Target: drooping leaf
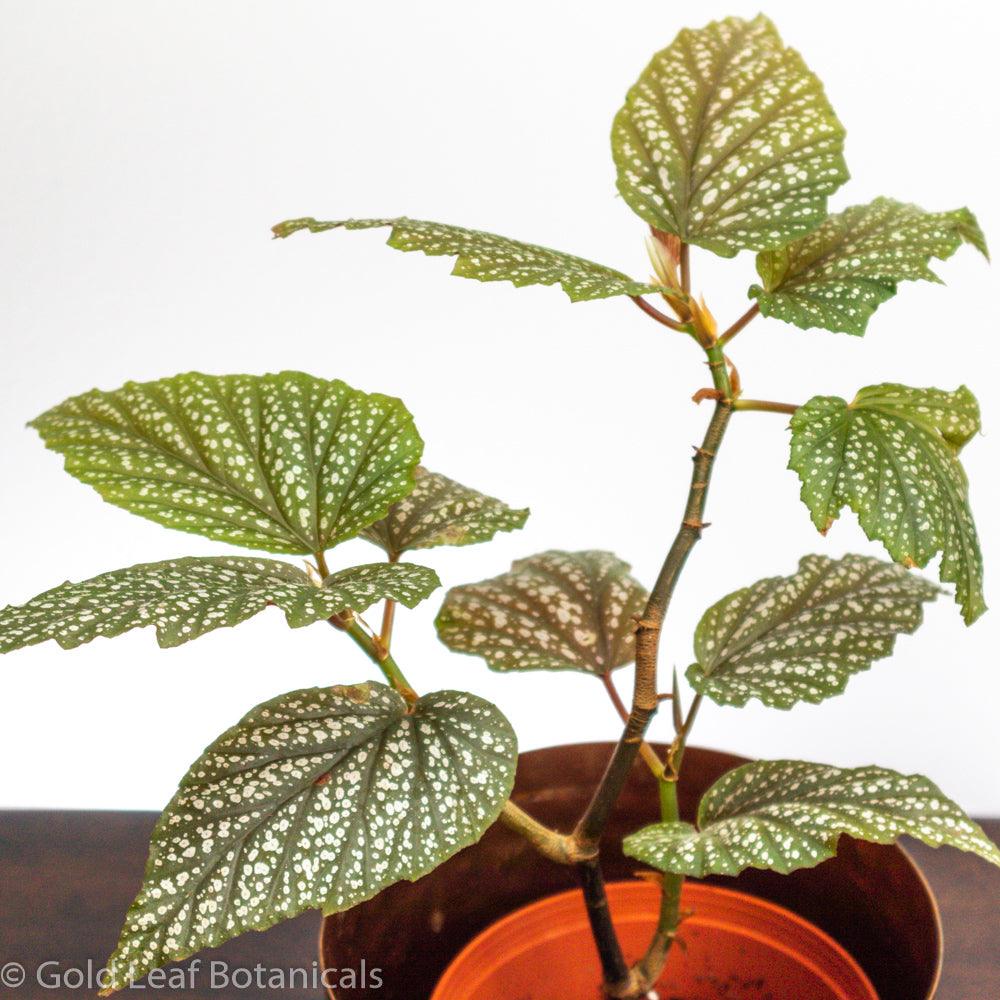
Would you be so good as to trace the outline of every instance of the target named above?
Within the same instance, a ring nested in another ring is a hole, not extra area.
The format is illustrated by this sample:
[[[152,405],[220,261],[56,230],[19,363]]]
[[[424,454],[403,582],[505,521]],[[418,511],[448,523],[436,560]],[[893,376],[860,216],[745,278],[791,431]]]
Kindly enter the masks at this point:
[[[516,286],[559,284],[573,302],[624,295],[633,296],[662,291],[660,286],[636,281],[614,269],[568,254],[494,234],[444,224],[400,217],[393,219],[359,219],[320,221],[310,218],[289,220],[274,226],[272,230],[277,238],[284,238],[303,229],[315,233],[340,228],[349,230],[392,227],[387,244],[402,251],[419,251],[431,256],[457,256],[452,274],[481,281],[509,281]]]
[[[439,637],[451,650],[482,656],[493,670],[570,669],[602,676],[634,659],[635,615],[642,613],[649,595],[629,573],[629,565],[608,552],[588,551],[573,553],[551,551],[514,562],[510,571],[492,579],[450,589],[436,621]]]
[[[986,610],[982,589],[982,556],[968,500],[968,483],[956,453],[980,429],[978,402],[964,386],[953,392],[882,384],[863,388],[849,405],[839,397],[816,397],[798,409],[791,419],[791,467],[802,480],[802,496],[819,531],[827,531],[846,503],[856,514],[868,537],[882,542],[896,562],[922,567],[941,551],[940,580],[956,584],[956,598],[962,607],[966,624],[970,624]]]
[[[390,505],[410,492],[423,445],[408,411],[398,399],[357,391],[342,383],[293,372],[262,376],[185,374],[149,383],[129,383],[112,393],[94,390],[61,403],[32,422],[48,447],[64,455],[67,472],[96,489],[106,501],[161,524],[241,546],[281,553],[313,553],[327,549],[385,515]]]
[[[397,881],[417,879],[466,846],[476,841],[498,816],[512,788],[518,747],[509,723],[495,707],[470,694],[448,691],[425,696],[409,711],[401,696],[381,684],[294,691],[259,706],[212,744],[192,767],[154,830],[144,883],[127,915],[118,946],[108,965],[110,990],[121,989],[153,969],[253,929],[261,930],[312,907],[331,913],[349,908]]]
[[[897,565],[854,554],[837,560],[813,554],[802,559],[794,576],[769,578],[724,597],[703,615],[695,634],[695,661],[686,674],[694,689],[720,704],[742,706],[755,697],[768,706],[786,709],[801,701],[816,703],[842,692],[853,674],[869,669],[873,662],[890,654],[897,634],[913,632],[923,620],[922,602],[934,600],[939,589]]]
[[[217,558],[186,558],[146,564],[104,574],[81,583],[65,583],[20,606],[0,609],[0,654],[52,639],[68,650],[100,636],[117,636],[135,628],[153,625],[161,647],[174,647],[218,628],[235,626],[273,604],[284,611],[288,625],[296,629],[350,609],[359,612],[387,597],[412,608],[441,584],[433,570],[413,564],[395,565],[384,563],[358,566],[332,574],[317,587],[303,571],[287,563],[266,559],[221,557]]]
[[[752,286],[748,294],[759,302],[761,312],[805,329],[817,327],[863,336],[869,319],[879,305],[895,295],[898,282],[905,280],[940,280],[928,265],[932,258],[947,259],[966,241],[988,256],[984,237],[973,214],[967,209],[936,213],[880,197],[869,204],[856,206],[830,217],[814,232],[784,247],[757,255],[757,270],[765,284]]]
[[[845,769],[819,764],[788,760],[755,762],[728,772],[707,791],[699,806],[697,828],[687,823],[655,824],[624,839],[624,853],[662,871],[699,877],[714,874],[734,876],[749,867],[785,872],[812,867],[834,856],[841,834],[876,843],[889,843],[906,834],[933,846],[950,845],[1000,865],[1000,850],[988,839],[981,828],[924,776],[909,776],[875,766]]]
[[[612,126],[612,148],[618,174],[618,188],[626,202],[646,223],[728,258],[743,249],[763,250],[778,247],[816,228],[826,216],[827,197],[849,178],[842,152],[844,132],[819,83],[795,50],[785,47],[772,23],[762,14],[750,21],[731,17],[697,30],[683,29],[671,45],[655,55],[629,93]]]
[[[393,505],[386,517],[364,529],[362,535],[385,550],[392,558],[410,550],[446,545],[465,545],[490,540],[498,531],[510,531],[523,527],[529,513],[527,509],[514,510],[501,501],[466,487],[444,476],[419,467],[416,471],[416,485],[410,494]]]

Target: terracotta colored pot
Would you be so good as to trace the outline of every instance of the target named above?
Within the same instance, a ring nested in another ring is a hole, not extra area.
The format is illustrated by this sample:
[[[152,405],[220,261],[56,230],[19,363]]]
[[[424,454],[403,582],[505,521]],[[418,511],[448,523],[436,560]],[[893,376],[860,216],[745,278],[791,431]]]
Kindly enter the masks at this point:
[[[865,973],[840,945],[813,925],[785,909],[743,893],[702,884],[686,884],[682,896],[682,906],[695,912],[682,926],[683,948],[675,947],[656,989],[660,996],[697,1000],[787,998],[797,1000],[879,1000]],[[574,890],[534,902],[499,921],[469,943],[445,972],[431,1000],[588,1000],[599,997],[601,976],[581,892]],[[656,925],[660,891],[647,883],[632,881],[608,885],[609,902],[627,961],[639,959]]]
[[[384,984],[378,1000],[428,1000],[449,963],[472,938],[523,905],[577,887],[575,872],[545,860],[519,838],[497,823],[483,838],[417,882],[396,884],[370,901],[324,920],[321,936],[321,961],[326,969],[379,967]],[[897,847],[869,844],[842,838],[838,857],[817,867],[787,875],[749,870],[738,877],[707,880],[724,888],[739,890],[785,907],[823,930],[847,950],[865,971],[882,1000],[931,1000],[940,971],[941,935],[936,907],[925,881],[905,853]],[[606,766],[613,745],[595,743],[562,746],[524,753],[520,758],[513,800],[546,823],[565,832],[574,826]],[[654,779],[638,762],[607,826],[601,857],[608,882],[630,878],[638,865],[619,850],[622,837],[657,818],[658,796]],[[720,776],[746,759],[691,747],[685,757],[684,775],[678,789],[682,817],[691,820],[702,792]],[[372,990],[337,989],[336,1000],[371,1000]]]

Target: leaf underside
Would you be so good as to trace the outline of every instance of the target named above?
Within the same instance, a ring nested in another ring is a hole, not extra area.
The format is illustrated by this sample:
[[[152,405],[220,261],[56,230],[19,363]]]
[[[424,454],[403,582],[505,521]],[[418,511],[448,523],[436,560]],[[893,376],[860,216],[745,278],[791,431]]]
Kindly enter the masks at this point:
[[[91,391],[58,405],[32,422],[49,448],[64,455],[66,471],[93,487],[106,501],[164,525],[241,546],[273,552],[303,554],[323,551],[385,515],[390,505],[410,492],[423,445],[408,411],[398,399],[354,390],[339,380],[329,381],[293,371],[261,376],[185,374],[149,383],[129,383],[114,392]]]
[[[401,696],[381,684],[294,691],[257,707],[210,746],[189,771],[154,831],[143,887],[128,912],[117,949],[108,964],[110,993],[154,969],[252,929],[261,930],[313,907],[331,913],[346,909],[400,880],[415,880],[481,836],[498,816],[512,789],[517,750],[515,735],[498,709],[471,695],[447,690],[421,698],[409,713]]]
[[[438,223],[401,217],[393,219],[355,219],[332,221],[320,221],[310,218],[289,220],[272,227],[276,237],[284,238],[303,229],[315,233],[341,228],[350,230],[391,227],[388,245],[403,251],[419,251],[431,256],[457,256],[452,275],[483,281],[509,281],[516,286],[559,284],[573,302],[624,295],[633,296],[662,291],[662,286],[635,281],[614,269],[568,254],[494,234]]]
[[[838,560],[812,554],[802,559],[794,576],[769,578],[726,596],[707,611],[697,627],[695,639],[696,661],[686,674],[694,689],[720,704],[742,706],[755,697],[767,706],[788,709],[800,701],[816,703],[842,692],[853,674],[869,669],[873,662],[890,654],[897,634],[914,632],[923,619],[922,603],[935,599],[939,589],[897,565],[854,554]]]
[[[383,548],[390,557],[396,557],[409,550],[448,545],[465,545],[487,541],[500,531],[509,531],[522,528],[530,512],[526,509],[514,510],[499,500],[463,486],[444,476],[419,467],[416,471],[416,485],[411,493],[391,507],[386,517],[364,529],[361,536]]]
[[[818,81],[795,50],[785,47],[772,23],[763,14],[750,21],[731,17],[698,30],[684,29],[670,46],[655,55],[629,93],[612,126],[612,145],[619,191],[632,209],[648,224],[728,258],[743,249],[763,250],[778,247],[816,228],[826,216],[827,199],[849,176],[842,154],[844,132]]]
[[[300,569],[282,561],[254,558],[190,558],[139,565],[107,573],[82,583],[64,583],[21,606],[0,609],[0,654],[52,639],[68,650],[100,636],[117,636],[136,628],[153,625],[161,647],[177,646],[218,628],[237,626],[272,604],[283,610],[289,627],[299,628],[348,609],[361,612],[380,599],[390,598],[412,608],[441,584],[433,570],[417,565],[368,564],[336,572],[317,586]]]
[[[993,864],[1000,865],[1000,851],[971,819],[926,777],[905,775],[875,766],[843,769],[826,765],[788,760],[755,762],[728,772],[709,789],[700,802],[697,828],[687,823],[655,824],[624,839],[624,853],[662,871],[698,877],[714,874],[734,876],[749,867],[786,873],[816,865],[834,856],[842,834],[874,843],[891,843],[906,834],[935,847],[947,845],[976,854]]]
[[[961,606],[967,625],[984,613],[982,554],[968,499],[968,483],[957,452],[980,428],[978,403],[965,386],[953,392],[883,384],[863,388],[850,405],[839,397],[815,397],[793,414],[790,468],[797,472],[802,483],[801,495],[818,529],[826,532],[846,504],[855,512],[868,537],[882,542],[894,560],[908,566],[925,566],[940,551],[940,580],[956,584],[956,599]]]
[[[450,589],[436,621],[439,637],[452,650],[484,657],[491,669],[501,671],[534,669],[575,670],[602,676],[634,659],[635,627],[633,616],[642,613],[649,595],[629,573],[630,566],[610,553],[599,551],[569,552],[550,551],[514,562],[510,571],[492,579]]]
[[[896,294],[898,282],[906,280],[940,280],[928,265],[932,258],[947,259],[966,241],[988,256],[984,237],[973,214],[966,208],[934,214],[890,199],[879,198],[869,204],[856,206],[828,218],[817,230],[787,246],[757,255],[757,270],[765,284],[752,286],[748,294],[758,301],[761,312],[806,329],[815,327],[862,336],[876,307]]]

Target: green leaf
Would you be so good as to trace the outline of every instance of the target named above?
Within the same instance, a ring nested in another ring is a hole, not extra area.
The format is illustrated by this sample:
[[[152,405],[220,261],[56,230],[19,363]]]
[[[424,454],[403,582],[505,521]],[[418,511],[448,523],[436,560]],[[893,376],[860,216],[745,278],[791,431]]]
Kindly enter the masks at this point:
[[[498,531],[509,531],[522,528],[529,514],[529,509],[512,509],[499,500],[468,488],[444,476],[419,467],[416,471],[416,485],[409,495],[392,506],[386,517],[364,529],[361,536],[384,549],[389,556],[394,558],[409,550],[448,545],[465,545],[490,540]]]
[[[652,825],[624,839],[624,853],[665,872],[701,877],[712,874],[735,875],[750,867],[786,873],[815,866],[835,855],[841,834],[876,843],[889,843],[906,834],[933,846],[949,845],[975,854],[1000,866],[1000,851],[962,810],[924,776],[908,776],[876,766],[848,769],[819,764],[785,760],[750,763],[727,773],[706,791],[699,807],[697,828],[686,823]]]
[[[61,403],[32,422],[49,448],[64,454],[66,471],[96,489],[106,501],[164,525],[237,545],[279,553],[316,553],[357,534],[411,490],[423,445],[408,411],[398,399],[354,390],[341,381],[330,381],[295,372],[261,376],[235,375],[221,377],[192,373],[148,383],[129,383],[112,393],[95,390]]]
[[[573,553],[550,551],[514,562],[510,571],[493,579],[450,589],[436,621],[439,637],[451,650],[482,656],[492,670],[569,669],[602,676],[634,659],[635,616],[642,613],[649,595],[629,573],[629,565],[608,552],[588,551]]]
[[[635,281],[618,271],[572,255],[497,235],[450,225],[401,217],[393,219],[355,219],[332,221],[318,221],[312,218],[288,220],[271,228],[277,238],[284,238],[304,228],[315,233],[340,228],[348,230],[393,227],[387,245],[403,251],[420,251],[430,256],[454,256],[458,258],[451,274],[481,281],[510,281],[516,286],[559,284],[573,302],[624,295],[635,296],[664,290],[660,286]]]
[[[293,691],[257,707],[210,746],[190,770],[154,830],[144,884],[128,912],[118,946],[109,963],[109,990],[121,989],[153,969],[253,929],[261,930],[313,907],[330,914],[351,907],[399,880],[416,880],[469,844],[475,843],[498,816],[511,791],[516,764],[517,742],[508,722],[495,707],[470,694],[445,690],[420,699],[409,712],[401,696],[381,684]]]
[[[10,606],[0,611],[0,654],[55,638],[64,649],[74,648],[99,636],[114,637],[138,627],[154,625],[161,647],[174,647],[218,628],[236,626],[272,604],[282,609],[290,626],[297,629],[348,609],[361,612],[380,599],[391,598],[412,608],[441,584],[433,570],[413,564],[391,565],[384,563],[358,566],[332,574],[317,587],[306,574],[290,564],[269,559],[224,558],[188,558],[145,564],[108,573],[81,583],[65,583],[18,607]]]
[[[932,258],[947,259],[966,241],[988,256],[985,240],[974,215],[967,209],[932,214],[914,206],[880,197],[868,205],[857,205],[827,219],[819,229],[785,247],[757,255],[757,270],[765,285],[752,285],[748,295],[758,301],[761,312],[805,329],[817,327],[863,336],[869,319],[879,305],[896,294],[898,281],[923,279],[936,282],[940,280],[928,265]]]
[[[719,704],[742,706],[755,697],[767,706],[786,709],[801,701],[816,703],[842,692],[853,674],[869,669],[873,662],[890,654],[897,634],[914,632],[923,620],[922,602],[934,600],[939,589],[899,566],[863,556],[850,555],[838,560],[812,554],[803,558],[795,576],[769,578],[724,597],[707,611],[695,630],[695,662],[686,674],[693,688]]]
[[[772,23],[762,14],[750,21],[731,17],[697,30],[683,29],[671,45],[655,55],[629,93],[612,126],[612,148],[618,174],[617,186],[626,202],[646,223],[728,258],[743,249],[763,250],[778,247],[816,228],[826,216],[827,199],[849,176],[842,154],[844,132],[819,83],[795,50],[785,47]]]
[[[968,502],[968,482],[956,454],[980,428],[978,403],[965,386],[953,392],[882,383],[862,389],[850,405],[839,397],[816,397],[798,409],[791,419],[791,467],[803,481],[801,494],[819,531],[826,533],[846,503],[855,513],[869,538],[881,541],[896,562],[922,567],[941,551],[940,579],[956,584],[956,598],[969,625],[986,610],[982,587],[982,559],[976,530]]]

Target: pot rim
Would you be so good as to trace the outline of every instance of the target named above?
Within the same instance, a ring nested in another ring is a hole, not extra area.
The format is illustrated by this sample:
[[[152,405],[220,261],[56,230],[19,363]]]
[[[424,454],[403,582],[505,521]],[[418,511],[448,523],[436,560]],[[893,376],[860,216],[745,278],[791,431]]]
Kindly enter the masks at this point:
[[[936,939],[933,953],[934,974],[927,992],[922,996],[916,996],[912,1000],[935,1000],[942,980],[945,950],[944,931],[940,910],[936,896],[927,878],[908,850],[897,841],[890,846],[900,854],[920,886],[929,905]],[[590,748],[601,746],[607,747],[610,753],[614,746],[614,742],[598,740],[585,740],[568,743],[547,745],[523,751],[519,754],[519,760],[541,756],[550,751],[559,749]],[[317,945],[320,968],[325,968],[325,954],[324,943],[330,915],[321,915],[317,938]],[[731,757],[740,756],[728,751],[698,745],[688,749]],[[339,1000],[331,987],[326,987],[327,1000]],[[654,747],[666,752],[668,745],[653,741]],[[770,901],[749,893],[743,893],[766,903]],[[456,959],[469,942],[465,943],[455,954]],[[742,890],[724,890],[738,892]],[[500,920],[511,914],[505,914]],[[750,758],[743,758],[748,763]]]

